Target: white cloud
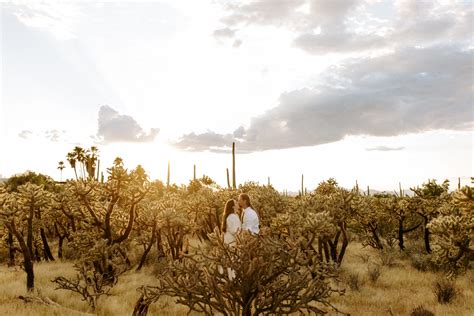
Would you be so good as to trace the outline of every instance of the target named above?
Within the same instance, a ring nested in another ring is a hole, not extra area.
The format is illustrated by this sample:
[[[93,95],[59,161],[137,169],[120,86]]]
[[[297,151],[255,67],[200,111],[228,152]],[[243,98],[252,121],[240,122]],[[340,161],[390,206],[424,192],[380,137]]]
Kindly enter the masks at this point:
[[[99,109],[98,128],[97,136],[101,142],[105,143],[122,142],[152,142],[159,133],[159,128],[151,128],[148,133],[137,123],[133,117],[121,114],[109,106],[105,105]]]
[[[282,94],[278,106],[251,120],[250,126],[244,129],[240,128],[234,133],[243,139],[238,145],[244,151],[256,151],[316,145],[338,141],[349,135],[393,136],[441,129],[456,130],[472,130],[474,126],[474,119],[472,115],[472,96],[473,50],[460,51],[457,47],[448,47],[441,46],[425,49],[407,49],[375,58],[362,58],[328,70],[334,83],[296,90]],[[235,136],[231,134],[222,135],[211,132],[198,135],[194,134],[186,135],[175,145],[188,150],[202,150],[231,143]]]

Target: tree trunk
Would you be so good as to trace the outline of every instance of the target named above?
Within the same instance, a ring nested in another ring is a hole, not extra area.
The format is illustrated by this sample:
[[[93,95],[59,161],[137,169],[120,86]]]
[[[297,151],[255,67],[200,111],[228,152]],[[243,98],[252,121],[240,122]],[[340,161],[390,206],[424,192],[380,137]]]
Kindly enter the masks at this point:
[[[140,271],[145,262],[146,258],[152,247],[155,241],[156,237],[156,225],[155,223],[152,229],[152,234],[150,242],[145,249],[145,250],[141,258],[138,266],[136,270],[136,271]]]
[[[424,217],[424,237],[425,251],[426,249],[427,253],[431,253],[430,241],[429,238],[430,232],[428,228],[427,229],[428,219],[427,217]]]
[[[383,250],[383,245],[377,233],[376,227],[369,225],[370,230],[374,239],[377,249],[382,250]]]
[[[64,236],[59,236],[58,247],[58,258],[61,259],[63,258],[63,242],[65,238],[65,234]]]
[[[42,240],[43,246],[43,251],[45,260],[47,261],[49,260],[54,261],[54,258],[52,254],[47,240],[46,235],[43,228],[40,228],[40,235]]]
[[[400,250],[404,250],[405,249],[404,242],[403,229],[403,225],[404,219],[399,219],[398,236],[399,246]]]
[[[34,269],[32,257],[32,253],[25,242],[23,237],[17,230],[13,220],[8,226],[9,229],[13,234],[16,238],[20,246],[23,255],[24,261],[24,265],[25,271],[27,275],[27,291],[32,292],[34,289]]]
[[[9,228],[8,234],[8,238],[7,243],[8,241],[9,255],[8,266],[14,266],[15,264],[15,253],[13,235]]]
[[[148,313],[149,305],[150,305],[144,298],[143,294],[142,294],[136,303],[134,308],[132,316],[146,316]]]
[[[346,229],[347,227],[346,223],[342,223],[340,226],[342,233],[343,238],[342,240],[342,244],[337,261],[337,265],[340,266],[342,262],[347,247],[349,242],[348,243],[348,238]]]

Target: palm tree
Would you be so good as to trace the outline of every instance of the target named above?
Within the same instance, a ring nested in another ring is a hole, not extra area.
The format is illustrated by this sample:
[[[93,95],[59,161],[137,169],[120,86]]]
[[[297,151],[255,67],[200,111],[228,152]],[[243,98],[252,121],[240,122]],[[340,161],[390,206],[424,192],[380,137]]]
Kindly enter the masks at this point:
[[[85,151],[82,147],[78,146],[76,146],[73,150],[73,152],[75,155],[76,160],[80,162],[81,163],[81,167],[82,177],[85,178]]]
[[[76,180],[78,180],[77,172],[76,167],[76,156],[74,152],[71,152],[67,154],[67,159],[70,165],[74,170]]]
[[[114,160],[113,164],[116,166],[123,166],[123,159],[119,157],[116,157]]]
[[[96,163],[98,159],[98,148],[94,146],[90,146],[92,147],[86,152],[85,159],[86,170],[88,175],[88,179],[93,179],[95,174],[96,167]]]
[[[60,171],[61,177],[60,175],[60,180],[62,183],[62,174],[63,170],[65,167],[64,163],[63,161],[59,161],[57,169],[61,170]]]

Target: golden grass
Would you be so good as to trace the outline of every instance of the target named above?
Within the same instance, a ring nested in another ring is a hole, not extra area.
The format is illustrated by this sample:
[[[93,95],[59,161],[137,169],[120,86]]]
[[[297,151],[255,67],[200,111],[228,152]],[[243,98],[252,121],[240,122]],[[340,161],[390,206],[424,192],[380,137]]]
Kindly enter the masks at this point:
[[[473,284],[474,276],[472,270],[456,279],[456,285],[462,291],[451,304],[439,304],[433,292],[433,284],[444,276],[441,272],[421,272],[413,268],[408,261],[399,259],[394,267],[381,266],[381,276],[374,284],[369,281],[367,266],[358,256],[363,253],[371,255],[369,262],[380,263],[376,251],[368,248],[364,248],[359,244],[354,243],[349,246],[347,256],[344,260],[342,277],[350,273],[358,273],[362,280],[362,285],[360,291],[352,291],[342,282],[338,285],[346,288],[346,294],[332,299],[333,304],[344,312],[348,312],[352,315],[397,315],[408,315],[417,306],[422,305],[437,315],[469,316],[474,315],[474,288]]]
[[[412,267],[407,259],[399,259],[394,267],[381,267],[381,276],[374,284],[369,281],[367,266],[357,255],[364,254],[370,255],[370,263],[379,262],[375,251],[367,248],[362,248],[360,244],[351,243],[343,263],[341,281],[350,273],[358,273],[362,280],[362,285],[360,291],[353,291],[342,281],[338,285],[346,288],[346,294],[342,296],[335,296],[330,301],[341,310],[352,315],[392,315],[409,315],[414,307],[421,305],[438,315],[452,315],[461,316],[474,315],[474,288],[473,284],[474,276],[472,270],[456,279],[456,284],[462,291],[451,304],[443,305],[437,302],[433,292],[433,283],[443,277],[441,273],[418,271]],[[35,303],[25,303],[17,297],[26,294],[25,274],[20,268],[8,268],[4,265],[0,266],[0,315],[36,316],[63,315],[74,316],[92,312],[89,307],[78,294],[63,290],[54,290],[55,286],[50,280],[57,276],[74,276],[73,264],[68,262],[35,263],[35,283],[37,294],[48,297],[63,307],[56,307],[47,306]],[[145,267],[141,272],[131,271],[121,276],[118,283],[112,290],[109,297],[100,297],[96,315],[131,315],[135,303],[140,294],[135,290],[141,285],[146,284],[152,285],[155,279],[152,267]],[[150,315],[182,315],[187,313],[187,308],[176,304],[172,298],[163,298],[150,307]]]

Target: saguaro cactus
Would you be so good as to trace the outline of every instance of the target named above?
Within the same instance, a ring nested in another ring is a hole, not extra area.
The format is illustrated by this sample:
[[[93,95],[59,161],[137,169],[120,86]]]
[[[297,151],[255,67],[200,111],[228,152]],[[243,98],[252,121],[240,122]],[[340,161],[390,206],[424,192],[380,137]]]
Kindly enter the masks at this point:
[[[304,180],[304,174],[302,174],[301,179],[301,195],[305,195]]]
[[[230,178],[229,174],[229,170],[230,169],[226,168],[227,177],[227,181],[228,189],[231,189]]]
[[[196,180],[196,164],[194,164],[194,171],[193,176],[193,180]]]
[[[168,161],[167,177],[167,187],[171,186],[170,185],[170,161]]]
[[[99,181],[100,169],[100,161],[98,158],[97,163],[97,170],[96,181]]]

